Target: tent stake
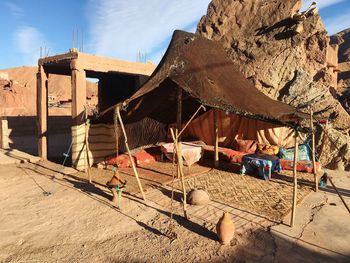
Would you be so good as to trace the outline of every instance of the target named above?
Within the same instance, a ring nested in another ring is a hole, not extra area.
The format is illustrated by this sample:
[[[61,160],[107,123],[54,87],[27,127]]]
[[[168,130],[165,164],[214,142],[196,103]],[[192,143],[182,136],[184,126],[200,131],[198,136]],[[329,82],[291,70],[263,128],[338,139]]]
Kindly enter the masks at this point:
[[[294,150],[293,171],[293,200],[292,209],[291,222],[290,226],[293,227],[294,227],[295,217],[296,212],[297,194],[297,168],[298,150],[298,132],[299,131],[295,130],[295,136],[294,134],[295,139]]]
[[[84,161],[85,165],[85,173],[87,173],[89,178],[89,182],[91,185],[92,181],[92,176],[89,169],[90,168],[89,151],[88,134],[88,127],[89,123],[88,116],[87,108],[88,107],[84,106],[85,110],[85,157]]]
[[[311,147],[312,151],[312,157],[313,169],[315,185],[315,190],[317,193],[318,189],[318,182],[316,169],[315,152],[315,135],[313,121],[313,110],[311,106],[310,108],[310,127],[312,140],[311,144],[312,143]]]
[[[214,122],[214,132],[215,142],[214,146],[215,150],[214,159],[214,166],[216,169],[219,165],[219,161],[218,144],[218,113],[216,109],[213,110]]]
[[[132,167],[134,173],[137,180],[138,185],[142,195],[143,200],[146,201],[146,200],[142,186],[141,182],[139,178],[137,170],[129,148],[127,136],[122,119],[120,113],[119,105],[116,109],[118,119],[121,126],[122,131],[125,139],[125,144],[129,157]]]

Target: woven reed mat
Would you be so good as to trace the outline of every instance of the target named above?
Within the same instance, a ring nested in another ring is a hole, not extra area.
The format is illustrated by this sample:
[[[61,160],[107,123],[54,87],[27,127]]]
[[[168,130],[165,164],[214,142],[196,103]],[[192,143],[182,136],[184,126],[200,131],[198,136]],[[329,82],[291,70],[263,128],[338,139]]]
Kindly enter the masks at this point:
[[[281,221],[284,216],[288,214],[292,207],[293,189],[292,176],[289,172],[281,174],[273,174],[271,181],[265,181],[250,175],[241,175],[230,172],[213,169],[205,174],[185,179],[185,183],[187,191],[194,188],[203,188],[209,193],[211,200],[221,202],[225,204],[251,212],[266,216],[272,220]],[[297,199],[299,204],[311,191],[313,174],[298,173],[298,180],[304,184],[298,184]],[[176,189],[181,189],[181,183],[178,180],[174,185]],[[304,183],[310,184],[305,185]]]

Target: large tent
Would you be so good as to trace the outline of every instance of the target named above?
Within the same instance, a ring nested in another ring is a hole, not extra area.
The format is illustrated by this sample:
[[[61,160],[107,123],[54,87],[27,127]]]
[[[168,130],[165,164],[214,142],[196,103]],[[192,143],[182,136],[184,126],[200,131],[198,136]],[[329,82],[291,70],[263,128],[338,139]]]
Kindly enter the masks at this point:
[[[169,124],[177,123],[177,132],[171,131],[178,162],[178,171],[182,184],[184,213],[186,218],[186,192],[183,180],[181,147],[179,141],[183,123],[192,119],[195,113],[199,112],[200,107],[204,106],[214,110],[215,148],[215,167],[218,163],[218,125],[217,110],[238,115],[247,118],[295,128],[295,134],[294,168],[293,175],[294,179],[293,202],[291,225],[294,225],[297,189],[296,164],[298,144],[298,131],[299,122],[311,115],[300,112],[295,108],[282,102],[273,100],[255,88],[237,69],[220,44],[197,35],[181,31],[175,31],[170,44],[163,58],[154,72],[146,83],[135,93],[130,98],[111,107],[101,114],[101,121],[119,120],[125,137],[125,142],[136,177],[138,178],[137,172],[127,145],[126,134],[123,123],[132,123],[140,121],[146,118],[150,118],[162,123]],[[315,185],[317,190],[317,178],[315,173]],[[142,194],[143,194],[141,183],[138,181]]]
[[[246,117],[292,127],[303,119],[308,118],[307,114],[297,111],[294,107],[270,98],[258,90],[239,72],[234,64],[228,57],[225,51],[220,44],[197,35],[177,30],[173,35],[171,42],[163,58],[147,82],[133,95],[128,99],[106,110],[102,115],[103,120],[112,120],[113,109],[118,105],[123,107],[122,116],[125,123],[132,123],[148,117],[167,124],[176,122],[177,89],[182,89],[182,121],[188,120],[200,104],[210,108],[214,108]]]

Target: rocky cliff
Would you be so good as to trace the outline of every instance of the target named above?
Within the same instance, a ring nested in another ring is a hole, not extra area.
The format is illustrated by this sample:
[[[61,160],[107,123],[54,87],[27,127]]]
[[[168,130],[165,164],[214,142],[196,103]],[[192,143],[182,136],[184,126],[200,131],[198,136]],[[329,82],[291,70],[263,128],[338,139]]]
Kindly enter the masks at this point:
[[[324,135],[320,126],[318,126],[318,152],[323,163],[329,167],[336,168],[350,168],[350,141],[349,137],[350,117],[338,101],[334,98],[337,88],[337,46],[330,44],[330,40],[316,9],[302,15],[299,11],[302,4],[302,0],[214,0],[209,4],[207,15],[203,16],[197,27],[197,33],[214,40],[221,42],[228,54],[244,75],[260,90],[271,97],[285,102],[307,112],[310,105],[317,116],[329,119],[331,123],[328,127],[327,136]]]
[[[347,111],[350,115],[350,29],[347,29],[331,37],[331,43],[339,46],[338,59],[339,63],[338,68],[340,71],[338,77],[338,91],[339,99],[343,106]]]

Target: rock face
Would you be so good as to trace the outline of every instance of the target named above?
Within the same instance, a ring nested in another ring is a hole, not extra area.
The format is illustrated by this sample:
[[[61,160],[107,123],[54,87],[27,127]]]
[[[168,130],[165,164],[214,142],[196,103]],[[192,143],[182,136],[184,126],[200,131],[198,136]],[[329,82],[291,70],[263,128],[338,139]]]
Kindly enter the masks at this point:
[[[308,14],[301,21],[293,18],[302,5],[302,0],[214,0],[209,4],[207,15],[202,18],[197,27],[197,33],[213,40],[220,41],[233,61],[237,64],[243,74],[260,90],[271,97],[285,102],[307,112],[308,106],[312,105],[314,113],[319,117],[331,119],[328,131],[328,135],[336,133],[343,139],[330,144],[329,148],[325,147],[321,149],[321,135],[319,141],[318,154],[321,150],[332,153],[331,149],[345,147],[349,148],[350,142],[348,133],[350,128],[350,117],[338,101],[334,98],[337,88],[337,46],[330,45],[330,40],[318,14]],[[350,160],[337,156],[324,154],[323,164],[334,167],[334,159],[341,159],[341,165],[350,169]]]
[[[338,84],[339,100],[350,115],[350,28],[349,28],[331,37],[331,43],[334,44],[339,45],[338,59],[339,63],[338,68],[340,71],[338,77]]]

